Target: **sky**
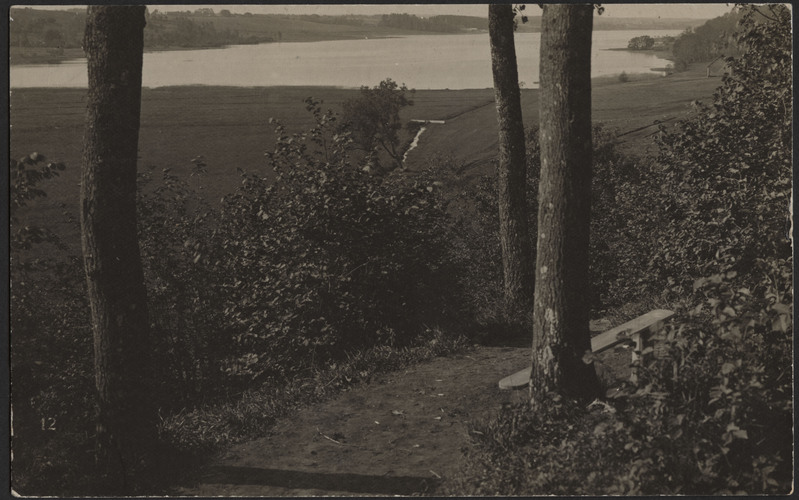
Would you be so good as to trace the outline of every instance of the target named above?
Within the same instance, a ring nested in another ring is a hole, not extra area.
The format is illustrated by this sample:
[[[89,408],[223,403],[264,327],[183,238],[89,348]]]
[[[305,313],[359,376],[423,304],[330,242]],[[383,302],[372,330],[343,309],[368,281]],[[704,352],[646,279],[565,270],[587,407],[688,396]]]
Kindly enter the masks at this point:
[[[201,5],[149,5],[150,10],[172,11],[177,10],[194,10],[201,7],[212,8],[217,12],[223,8],[235,13],[250,12],[256,14],[310,14],[329,15],[360,14],[367,15],[393,13],[405,13],[426,16],[445,14],[465,15],[487,17],[487,4],[436,4],[432,3],[416,4],[387,4],[377,5],[355,4],[339,4],[335,5],[295,3],[296,4],[246,5],[237,4]],[[613,17],[659,17],[709,19],[725,14],[732,9],[733,3],[682,3],[637,4],[601,3],[606,8],[602,16]],[[527,14],[531,16],[541,15],[537,3],[528,4]],[[65,8],[65,6],[59,6],[54,8]]]

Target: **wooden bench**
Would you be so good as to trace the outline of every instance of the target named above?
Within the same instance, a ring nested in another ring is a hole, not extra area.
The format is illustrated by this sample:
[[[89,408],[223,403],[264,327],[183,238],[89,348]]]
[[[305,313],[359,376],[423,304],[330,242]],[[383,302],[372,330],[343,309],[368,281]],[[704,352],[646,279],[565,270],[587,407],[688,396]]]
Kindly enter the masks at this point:
[[[623,324],[599,334],[591,339],[592,352],[599,354],[620,344],[633,344],[632,357],[632,362],[636,361],[643,350],[643,344],[650,335],[660,329],[665,321],[675,314],[672,310],[657,309],[645,314]],[[529,385],[532,368],[528,367],[500,380],[499,388],[504,390],[523,389]],[[635,384],[637,376],[634,369],[630,378]]]

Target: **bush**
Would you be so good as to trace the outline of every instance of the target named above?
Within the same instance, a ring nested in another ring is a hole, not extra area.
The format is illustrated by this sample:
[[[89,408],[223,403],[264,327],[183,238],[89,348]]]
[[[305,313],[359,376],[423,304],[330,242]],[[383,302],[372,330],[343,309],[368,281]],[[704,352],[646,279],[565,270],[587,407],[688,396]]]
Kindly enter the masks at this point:
[[[741,10],[741,23],[735,39],[744,52],[740,58],[729,58],[727,62],[731,70],[717,91],[712,105],[696,103],[696,114],[660,136],[657,164],[649,176],[653,180],[654,206],[660,210],[659,217],[664,227],[655,243],[650,271],[661,280],[673,283],[677,293],[689,290],[695,280],[703,276],[733,271],[744,274],[752,267],[756,258],[785,258],[790,255],[790,242],[788,238],[792,151],[792,107],[791,18],[789,10],[783,6],[771,7],[769,16],[774,21],[766,21],[756,6],[748,6]]]
[[[639,366],[639,385],[612,389],[609,402],[596,401],[586,408],[554,395],[533,413],[526,404],[505,408],[497,418],[477,425],[471,432],[474,444],[461,475],[447,484],[447,492],[454,495],[525,495],[786,494],[791,488],[792,474],[792,422],[791,340],[791,274],[789,261],[761,261],[761,279],[753,289],[740,288],[733,275],[713,276],[697,282],[697,308],[681,315],[660,337],[657,356],[646,350],[647,361]]]
[[[24,222],[24,209],[34,207],[37,200],[46,195],[41,183],[55,178],[66,167],[59,163],[47,163],[43,155],[35,153],[18,161],[11,161],[10,216],[11,220],[10,265],[10,345],[12,425],[12,486],[21,494],[32,493],[35,487],[38,494],[68,494],[75,491],[75,477],[85,477],[85,470],[91,467],[92,450],[88,437],[94,433],[94,383],[92,365],[92,333],[81,257],[64,255],[65,248],[54,233],[45,228],[29,225]]]
[[[221,211],[210,211],[193,198],[186,185],[167,175],[166,184],[143,202],[143,228],[144,246],[153,301],[169,304],[155,320],[156,327],[168,333],[164,353],[175,353],[185,362],[189,351],[192,366],[182,366],[178,375],[190,385],[206,388],[212,380],[215,387],[237,392],[270,381],[281,381],[343,359],[347,353],[379,344],[399,347],[411,345],[431,327],[453,321],[463,306],[453,265],[447,257],[447,218],[439,186],[428,178],[407,179],[399,176],[377,177],[351,158],[352,141],[348,133],[336,128],[337,116],[321,110],[320,103],[310,99],[306,102],[317,123],[308,133],[289,135],[280,124],[275,124],[277,137],[276,149],[266,156],[277,177],[272,182],[256,174],[242,173],[242,187],[224,198]]]
[[[676,321],[659,336],[656,346],[643,351],[646,361],[638,365],[639,385],[612,389],[608,402],[596,402],[584,409],[562,399],[543,402],[541,411],[532,415],[527,405],[506,409],[499,418],[477,428],[476,444],[464,474],[449,486],[456,494],[648,494],[786,494],[792,486],[792,401],[792,259],[786,237],[790,175],[792,101],[790,97],[790,11],[783,6],[757,7],[744,7],[737,42],[747,50],[740,59],[728,61],[734,75],[725,77],[712,106],[699,105],[697,114],[661,136],[658,162],[644,162],[624,173],[625,183],[595,168],[597,223],[609,246],[608,255],[623,257],[617,269],[622,279],[603,277],[616,297],[658,295],[681,309]],[[602,189],[604,178],[612,180]]]
[[[229,393],[229,389],[218,365],[218,358],[231,352],[230,339],[226,336],[217,285],[224,278],[211,266],[204,266],[194,260],[196,248],[188,242],[205,240],[211,237],[213,227],[219,224],[218,215],[198,193],[168,169],[163,170],[161,182],[155,183],[152,171],[140,173],[138,211],[141,252],[148,295],[148,309],[153,342],[152,367],[156,379],[173,381],[168,385],[162,386],[163,393],[154,395],[157,405],[166,411],[186,405],[192,406]],[[202,174],[206,167],[198,157],[192,176],[196,177],[197,189],[202,187]]]

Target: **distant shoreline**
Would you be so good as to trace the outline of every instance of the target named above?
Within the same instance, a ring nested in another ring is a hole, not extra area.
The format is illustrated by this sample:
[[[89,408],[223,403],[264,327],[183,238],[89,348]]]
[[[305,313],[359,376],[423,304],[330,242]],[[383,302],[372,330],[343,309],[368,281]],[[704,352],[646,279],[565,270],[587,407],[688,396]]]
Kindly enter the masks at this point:
[[[621,51],[639,53],[645,54],[654,55],[666,60],[673,61],[673,55],[670,50],[641,49],[632,49],[621,47],[617,48],[610,48],[604,50],[615,51]]]
[[[60,64],[70,60],[85,59],[85,54],[82,48],[67,48],[62,50],[45,47],[20,47],[10,46],[9,51],[9,66]],[[217,45],[186,47],[178,46],[168,46],[153,48],[145,48],[144,53],[198,50],[223,49],[237,44],[228,44],[226,45]],[[385,36],[377,35],[370,37],[376,39],[395,38],[401,36],[428,35],[446,36],[451,35],[486,35],[487,31],[473,31],[461,33],[445,33],[437,32],[409,33],[405,35],[387,34]],[[294,40],[279,42],[266,42],[271,43],[304,43],[345,40],[360,40],[360,36],[349,36],[324,38],[310,37],[306,40]],[[672,55],[669,51],[648,49],[642,50],[636,50],[620,47],[605,49],[612,51],[625,51],[655,55],[668,60],[672,60]],[[261,45],[265,43],[252,45]]]

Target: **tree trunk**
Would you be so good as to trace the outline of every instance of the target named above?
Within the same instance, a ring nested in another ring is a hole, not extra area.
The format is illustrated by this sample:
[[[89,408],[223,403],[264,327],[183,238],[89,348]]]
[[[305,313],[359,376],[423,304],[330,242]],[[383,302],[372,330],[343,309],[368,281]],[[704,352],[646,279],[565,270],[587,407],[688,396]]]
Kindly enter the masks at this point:
[[[537,401],[545,392],[554,391],[573,397],[586,398],[598,395],[599,386],[594,367],[582,361],[584,354],[591,349],[589,327],[590,303],[589,254],[592,145],[590,63],[593,7],[589,5],[564,4],[543,6],[540,67],[540,120],[541,170],[539,192],[536,286],[535,292],[531,387],[533,401]]]
[[[127,490],[131,470],[141,459],[143,449],[151,440],[154,427],[152,405],[148,403],[148,317],[143,273],[137,234],[136,209],[136,187],[138,140],[140,113],[144,17],[145,7],[89,6],[84,45],[87,54],[89,83],[81,193],[82,246],[92,315],[98,412],[97,428],[98,462],[101,471],[107,473],[114,489]]]
[[[527,216],[526,185],[526,161],[524,127],[520,99],[520,92],[514,41],[514,14],[511,4],[489,5],[489,27],[494,85],[499,127],[499,161],[497,174],[499,215],[504,277],[504,293],[507,316],[514,322],[521,323],[531,314],[534,285],[534,274]]]

